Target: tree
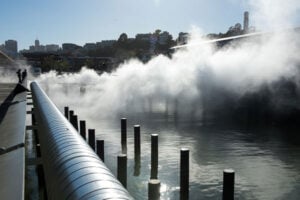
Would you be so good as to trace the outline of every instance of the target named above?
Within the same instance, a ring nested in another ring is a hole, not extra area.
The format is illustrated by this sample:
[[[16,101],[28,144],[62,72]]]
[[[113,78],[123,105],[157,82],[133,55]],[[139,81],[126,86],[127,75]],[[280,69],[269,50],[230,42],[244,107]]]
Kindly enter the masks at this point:
[[[162,32],[161,31],[160,29],[156,29],[154,33],[156,36],[160,36],[158,35]]]
[[[127,34],[125,33],[123,33],[119,36],[118,43],[127,42],[128,38]]]
[[[231,36],[238,35],[242,34],[243,30],[242,31],[242,27],[240,23],[239,23],[235,24],[236,25],[230,27],[228,31],[227,31],[225,35],[226,37]]]

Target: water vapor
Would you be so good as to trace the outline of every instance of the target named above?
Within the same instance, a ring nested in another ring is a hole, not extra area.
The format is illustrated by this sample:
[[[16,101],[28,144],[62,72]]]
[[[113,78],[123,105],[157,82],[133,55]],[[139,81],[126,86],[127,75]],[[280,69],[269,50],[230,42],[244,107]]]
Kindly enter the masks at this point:
[[[33,76],[31,72],[31,67],[25,63],[20,61],[17,61],[13,64],[9,64],[1,65],[0,63],[0,83],[18,83],[18,78],[16,73],[18,69],[21,69],[23,71],[25,68],[27,71],[27,77],[30,79],[32,79]]]
[[[155,57],[145,64],[135,59],[131,59],[120,65],[116,71],[99,75],[91,69],[83,68],[80,72],[60,75],[54,72],[43,74],[37,80],[56,103],[61,107],[67,105],[79,107],[81,113],[95,117],[101,117],[128,115],[137,113],[162,112],[167,114],[178,115],[183,119],[191,116],[200,120],[206,112],[214,110],[210,113],[215,113],[219,109],[223,109],[227,102],[233,104],[240,105],[239,101],[249,94],[261,93],[261,89],[270,94],[268,102],[274,103],[272,99],[272,93],[276,94],[277,90],[272,87],[283,80],[288,80],[297,86],[299,75],[298,71],[300,60],[298,54],[300,47],[299,37],[300,33],[292,30],[269,33],[235,41],[220,48],[215,44],[208,44],[188,47],[176,50],[171,58],[161,55]],[[280,12],[280,2],[252,0],[248,3],[255,5],[255,15],[260,17],[268,24],[278,17]],[[199,28],[193,28],[189,43],[198,42],[205,39]],[[284,7],[290,11],[283,11],[283,20],[290,19],[300,6],[293,7],[284,3]],[[298,4],[293,0],[288,0],[292,4]],[[298,86],[295,91],[298,96]]]
[[[248,3],[249,5],[252,9],[251,14],[253,17],[253,21],[254,23],[259,29],[272,30],[288,28],[291,28],[296,20],[295,19],[300,16],[298,16],[300,9],[300,4],[298,0],[289,0],[282,2],[284,1],[278,0],[250,0]]]

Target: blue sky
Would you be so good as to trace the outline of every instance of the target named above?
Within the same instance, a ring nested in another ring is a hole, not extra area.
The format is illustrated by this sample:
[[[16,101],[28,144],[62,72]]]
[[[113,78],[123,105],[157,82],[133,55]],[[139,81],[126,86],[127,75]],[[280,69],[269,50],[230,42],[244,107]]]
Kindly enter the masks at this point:
[[[70,42],[82,45],[88,42],[94,42],[109,39],[117,39],[122,32],[127,33],[129,37],[134,37],[136,33],[147,33],[159,29],[169,31],[176,38],[179,32],[184,31],[188,31],[193,24],[199,27],[206,33],[217,32],[224,32],[231,26],[238,22],[242,23],[243,19],[243,12],[248,9],[251,13],[252,8],[246,0],[138,0],[1,0],[0,15],[1,32],[0,33],[0,44],[3,43],[8,39],[14,39],[18,41],[19,49],[28,48],[37,37],[42,44],[60,44],[66,42]]]

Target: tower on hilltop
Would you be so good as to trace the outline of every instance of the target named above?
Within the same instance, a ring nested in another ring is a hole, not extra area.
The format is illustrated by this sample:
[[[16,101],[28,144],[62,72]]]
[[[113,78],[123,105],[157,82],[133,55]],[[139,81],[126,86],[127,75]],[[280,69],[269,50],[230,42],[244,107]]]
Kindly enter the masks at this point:
[[[36,39],[35,42],[35,48],[38,48],[40,45],[40,43],[38,39]]]
[[[247,11],[245,12],[244,13],[244,20],[243,27],[244,33],[247,33],[249,30],[249,12]]]

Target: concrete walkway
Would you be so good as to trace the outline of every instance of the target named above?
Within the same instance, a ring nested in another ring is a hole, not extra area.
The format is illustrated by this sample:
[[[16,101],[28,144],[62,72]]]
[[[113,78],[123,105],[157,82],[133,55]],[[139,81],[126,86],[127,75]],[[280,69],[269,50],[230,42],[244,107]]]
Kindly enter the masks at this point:
[[[4,200],[8,200],[15,199],[15,200],[24,199],[24,185],[25,163],[25,150],[24,146],[25,138],[25,130],[26,108],[26,97],[27,93],[26,89],[23,85],[19,84],[5,83],[0,83],[0,186],[0,198]]]

